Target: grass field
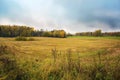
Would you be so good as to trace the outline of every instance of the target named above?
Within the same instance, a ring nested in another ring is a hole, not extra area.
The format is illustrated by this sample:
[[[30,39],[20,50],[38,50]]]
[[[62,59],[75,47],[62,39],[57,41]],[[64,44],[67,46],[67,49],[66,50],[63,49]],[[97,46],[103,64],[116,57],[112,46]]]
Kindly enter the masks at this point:
[[[34,37],[35,41],[15,41],[15,38],[0,38],[0,44],[4,44],[16,49],[15,60],[16,58],[17,64],[20,68],[21,69],[25,70],[25,71],[29,77],[25,77],[22,79],[17,79],[20,80],[91,80],[91,78],[89,76],[85,77],[85,73],[84,75],[78,72],[77,72],[81,65],[82,67],[81,69],[86,66],[89,66],[93,64],[94,60],[98,61],[100,59],[98,54],[100,53],[102,57],[102,59],[103,63],[106,58],[109,58],[111,62],[115,62],[111,60],[117,60],[116,56],[117,57],[120,56],[120,37],[76,37],[60,38]],[[4,74],[0,79],[3,80],[8,76]],[[101,79],[98,78],[93,80],[115,80],[113,79]],[[83,74],[84,72],[84,71],[82,72]]]

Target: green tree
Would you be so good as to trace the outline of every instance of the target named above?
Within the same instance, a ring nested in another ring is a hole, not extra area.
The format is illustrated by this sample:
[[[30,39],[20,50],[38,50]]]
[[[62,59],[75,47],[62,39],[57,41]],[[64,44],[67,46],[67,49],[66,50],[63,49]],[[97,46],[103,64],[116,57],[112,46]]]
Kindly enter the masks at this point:
[[[99,30],[96,30],[94,33],[93,31],[93,36],[102,36],[102,32],[99,28]]]

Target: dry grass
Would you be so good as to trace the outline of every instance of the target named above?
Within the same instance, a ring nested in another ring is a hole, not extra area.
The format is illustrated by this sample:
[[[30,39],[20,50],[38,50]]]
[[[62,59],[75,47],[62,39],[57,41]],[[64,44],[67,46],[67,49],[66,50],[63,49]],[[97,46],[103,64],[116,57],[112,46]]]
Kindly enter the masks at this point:
[[[118,39],[99,38],[93,37],[95,38],[88,38],[90,37],[84,38],[48,38],[38,37],[34,37],[35,39],[35,41],[15,41],[15,39],[13,38],[0,38],[0,44],[2,44],[4,43],[10,46],[16,46],[17,50],[18,50],[19,54],[16,55],[17,62],[21,68],[23,68],[27,70],[30,74],[31,80],[41,79],[42,80],[56,80],[57,76],[59,77],[63,77],[63,80],[69,80],[73,79],[80,80],[80,75],[76,75],[76,77],[71,77],[71,75],[75,72],[71,72],[74,66],[76,70],[76,68],[81,67],[81,65],[85,66],[87,65],[91,65],[93,60],[93,57],[97,57],[95,56],[99,53],[101,53],[104,55],[101,57],[105,57],[110,56],[110,58],[115,59],[116,57],[116,56],[120,55],[120,40]],[[79,71],[83,70],[82,69],[82,68],[78,70]],[[52,78],[54,77],[56,79],[51,79],[52,76]],[[100,59],[103,61],[104,61],[104,59]],[[64,75],[62,74],[65,73]],[[50,77],[45,77],[48,76]],[[78,71],[77,73],[79,73]],[[83,80],[82,78],[81,80]],[[112,55],[114,56],[111,56]],[[74,65],[71,65],[72,64]],[[83,65],[84,64],[86,65]]]
[[[80,57],[84,57],[85,63],[87,60],[88,62],[90,58],[91,60],[91,56],[93,56],[97,54],[97,52],[102,50],[103,51],[107,51],[111,53],[113,54],[111,55],[118,55],[116,54],[120,53],[119,48],[120,50],[120,40],[118,39],[99,38],[94,37],[94,38],[85,37],[84,39],[84,37],[78,38],[51,38],[39,37],[35,37],[36,41],[15,41],[15,39],[13,38],[0,38],[0,44],[4,43],[11,46],[16,46],[18,50],[22,53],[17,55],[18,59],[19,59],[23,62],[24,61],[32,61],[30,60],[35,61],[35,60],[44,61],[46,59],[50,59],[52,54],[51,55],[52,51],[51,50],[56,48],[60,53],[61,51],[61,54],[67,53],[65,52],[69,49],[71,49],[74,54],[73,56],[75,57],[77,55],[76,52],[77,51],[79,51],[80,55]]]

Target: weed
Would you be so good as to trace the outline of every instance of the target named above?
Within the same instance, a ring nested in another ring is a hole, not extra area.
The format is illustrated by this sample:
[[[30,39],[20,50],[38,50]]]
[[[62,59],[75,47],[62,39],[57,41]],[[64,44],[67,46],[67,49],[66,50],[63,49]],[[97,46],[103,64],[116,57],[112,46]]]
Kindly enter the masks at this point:
[[[52,52],[52,54],[54,62],[55,64],[57,57],[57,52],[58,52],[56,48],[55,48],[51,50]]]

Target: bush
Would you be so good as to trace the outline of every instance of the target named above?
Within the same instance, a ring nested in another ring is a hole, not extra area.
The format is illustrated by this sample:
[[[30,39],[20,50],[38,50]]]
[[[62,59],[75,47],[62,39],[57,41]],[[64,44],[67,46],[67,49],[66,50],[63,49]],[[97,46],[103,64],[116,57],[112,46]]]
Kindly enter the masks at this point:
[[[16,37],[15,40],[18,41],[34,41],[36,39],[32,38],[22,37]]]
[[[27,41],[27,38],[25,37],[16,37],[15,40],[18,41]]]
[[[35,39],[33,38],[29,38],[26,40],[31,41],[35,41]]]

